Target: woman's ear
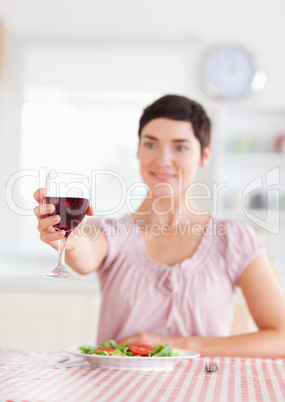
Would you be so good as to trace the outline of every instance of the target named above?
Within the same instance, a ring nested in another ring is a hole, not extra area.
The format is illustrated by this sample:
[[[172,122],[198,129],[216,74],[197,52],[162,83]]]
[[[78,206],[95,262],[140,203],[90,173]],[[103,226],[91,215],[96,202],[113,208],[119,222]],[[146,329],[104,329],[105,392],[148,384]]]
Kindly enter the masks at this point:
[[[203,167],[207,166],[209,162],[212,151],[212,147],[209,145],[205,147],[202,152],[202,158],[201,156],[200,166]]]

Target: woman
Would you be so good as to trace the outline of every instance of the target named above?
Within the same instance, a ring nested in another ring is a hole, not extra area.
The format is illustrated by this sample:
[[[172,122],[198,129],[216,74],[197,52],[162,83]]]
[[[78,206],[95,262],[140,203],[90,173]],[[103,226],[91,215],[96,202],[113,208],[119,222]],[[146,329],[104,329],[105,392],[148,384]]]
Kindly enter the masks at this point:
[[[285,357],[285,300],[270,267],[265,250],[249,225],[220,219],[200,211],[191,198],[190,191],[198,169],[207,165],[211,154],[209,142],[210,132],[210,122],[202,107],[190,99],[174,95],[168,95],[161,98],[145,109],[140,121],[138,156],[142,178],[148,189],[148,194],[134,215],[127,215],[115,222],[111,220],[101,221],[92,217],[89,221],[88,235],[79,236],[78,231],[68,238],[66,249],[66,262],[77,272],[83,275],[97,270],[101,286],[102,296],[98,343],[111,338],[127,343],[170,344],[174,347],[198,351],[203,355],[269,357]],[[254,333],[230,336],[230,332],[234,303],[234,293],[236,286],[241,288],[252,316],[259,330]],[[64,236],[64,232],[55,231],[53,225],[59,221],[59,217],[43,217],[53,210],[53,206],[39,204],[34,210],[39,221],[38,228],[41,240],[55,248],[60,238]],[[45,189],[37,191],[34,196],[39,203],[45,195]],[[91,206],[86,214],[93,215]]]

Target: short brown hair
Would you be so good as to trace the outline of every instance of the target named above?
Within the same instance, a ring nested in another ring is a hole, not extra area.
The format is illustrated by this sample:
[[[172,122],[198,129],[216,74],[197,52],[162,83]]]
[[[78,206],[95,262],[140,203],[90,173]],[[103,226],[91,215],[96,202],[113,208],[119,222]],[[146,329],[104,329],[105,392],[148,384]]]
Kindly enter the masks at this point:
[[[138,133],[139,137],[144,126],[150,121],[157,118],[165,118],[180,121],[189,121],[192,125],[196,137],[199,141],[201,146],[201,152],[210,142],[210,138],[211,122],[202,106],[198,103],[184,96],[172,95],[165,95],[157,100],[153,103],[145,108],[139,122],[139,129]]]

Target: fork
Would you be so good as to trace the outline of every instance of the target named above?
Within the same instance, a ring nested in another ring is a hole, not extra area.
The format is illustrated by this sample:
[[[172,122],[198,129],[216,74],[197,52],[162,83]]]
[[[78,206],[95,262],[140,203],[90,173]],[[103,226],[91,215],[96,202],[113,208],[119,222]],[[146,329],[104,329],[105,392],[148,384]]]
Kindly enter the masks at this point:
[[[205,370],[208,372],[217,372],[219,368],[218,369],[218,364],[215,362],[207,362],[205,366]]]
[[[45,364],[43,367],[54,367],[58,364],[68,361],[70,359],[68,356],[67,358],[63,358],[59,360]]]

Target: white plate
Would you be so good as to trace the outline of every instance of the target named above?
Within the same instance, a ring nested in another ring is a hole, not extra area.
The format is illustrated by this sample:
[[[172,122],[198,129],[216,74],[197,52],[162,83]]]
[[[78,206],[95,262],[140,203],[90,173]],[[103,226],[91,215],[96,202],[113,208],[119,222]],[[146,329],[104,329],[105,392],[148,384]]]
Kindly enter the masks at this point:
[[[113,369],[121,369],[144,370],[165,370],[172,369],[174,366],[182,361],[191,359],[196,358],[200,356],[200,354],[194,351],[182,350],[187,356],[169,357],[142,357],[136,356],[132,357],[116,356],[105,356],[93,354],[83,354],[74,347],[70,347],[65,349],[65,351],[74,355],[79,356],[86,360],[90,363],[92,367],[104,368]]]

